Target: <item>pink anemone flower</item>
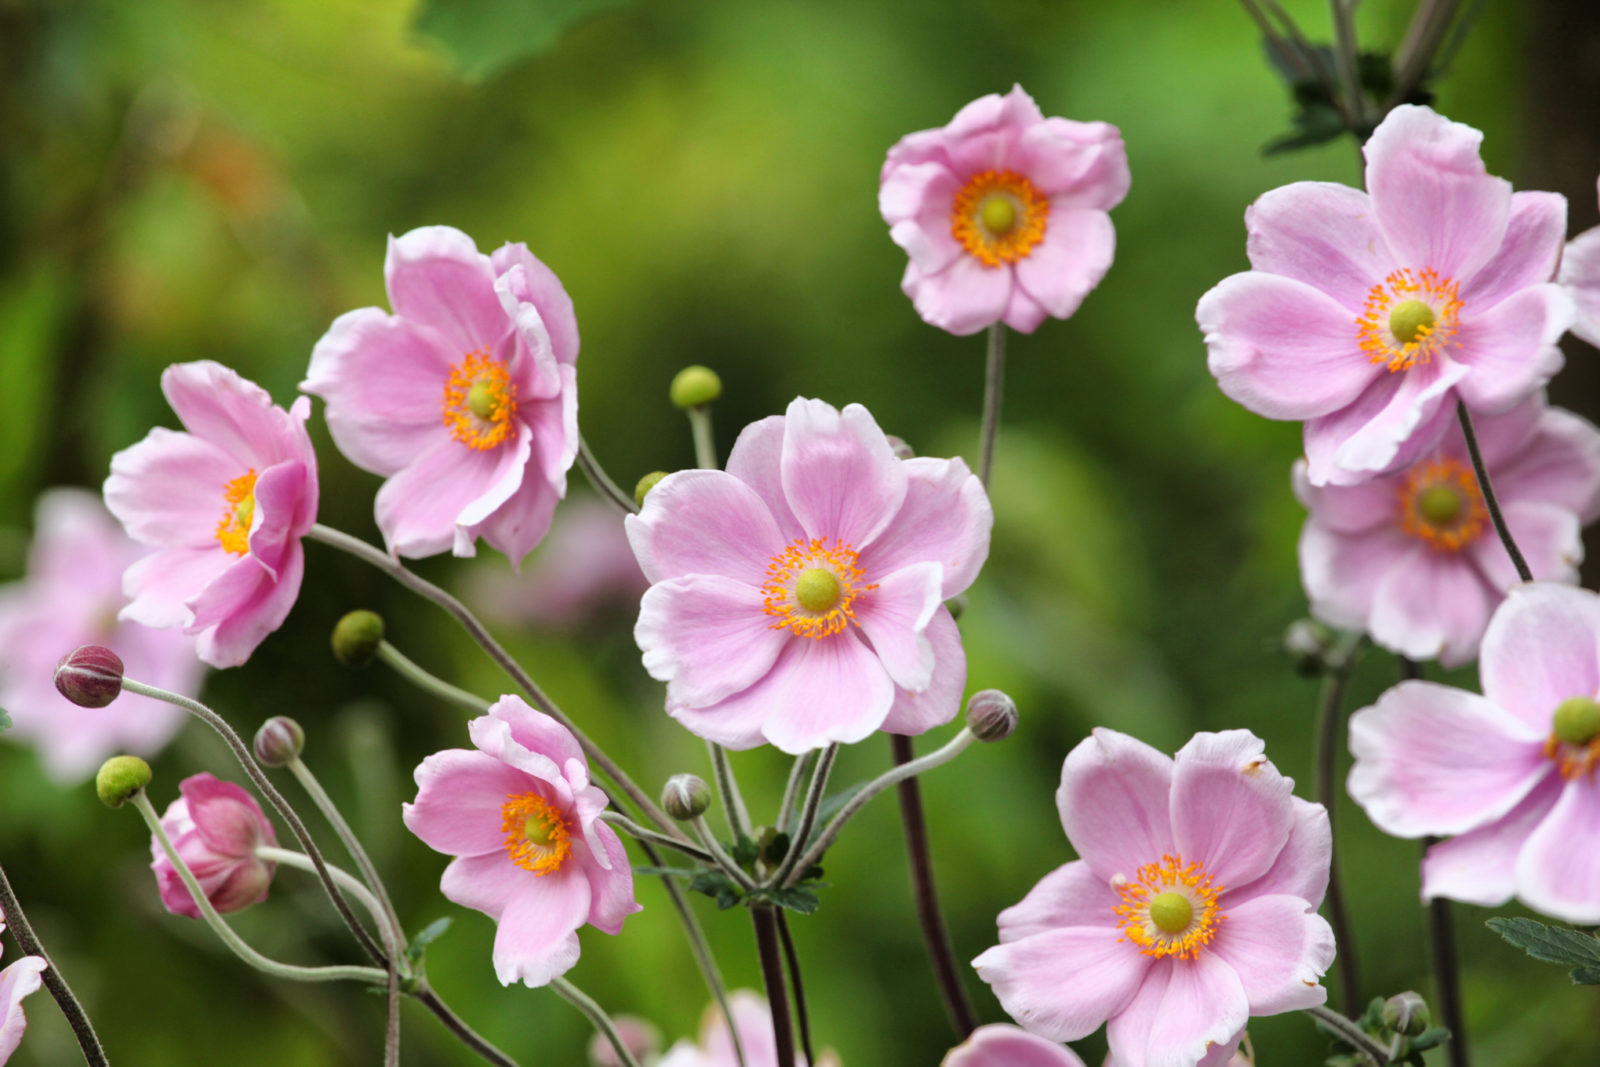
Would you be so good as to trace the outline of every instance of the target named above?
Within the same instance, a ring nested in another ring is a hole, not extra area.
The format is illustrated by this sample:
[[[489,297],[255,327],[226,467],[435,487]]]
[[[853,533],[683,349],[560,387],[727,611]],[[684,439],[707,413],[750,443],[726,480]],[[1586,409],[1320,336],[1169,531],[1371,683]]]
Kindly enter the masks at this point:
[[[609,803],[604,792],[590,784],[587,760],[571,731],[515,696],[504,696],[484,715],[469,722],[469,733],[477,751],[454,749],[429,755],[415,771],[418,792],[415,802],[403,805],[404,824],[430,848],[456,857],[445,870],[440,890],[451,901],[486,913],[498,923],[493,952],[494,968],[503,985],[519,980],[531,988],[544,985],[573,967],[580,955],[577,929],[586,923],[617,935],[626,917],[638,911],[627,854],[615,832],[599,818]]]
[[[1304,1009],[1325,1001],[1319,979],[1335,956],[1332,930],[1316,912],[1330,875],[1331,837],[1325,809],[1291,796],[1292,783],[1265,758],[1263,743],[1246,730],[1197,734],[1173,759],[1126,735],[1099,727],[1066,757],[1056,801],[1067,836],[1081,857],[1046,876],[1021,902],[999,915],[1000,943],[973,962],[1015,1021],[1054,1042],[1081,1039],[1108,1021],[1108,1043],[1119,1067],[1196,1065],[1237,1045],[1248,1017]]]
[[[733,1023],[744,1054],[744,1067],[776,1067],[779,1063],[771,1013],[765,997],[749,990],[735,990],[728,997]],[[741,1067],[727,1023],[717,1004],[713,1004],[703,1015],[698,1046],[686,1039],[678,1041],[654,1067]],[[840,1060],[832,1050],[823,1050],[815,1067],[839,1067]],[[808,1060],[796,1051],[796,1064],[806,1067]]]
[[[1558,280],[1572,296],[1575,307],[1575,317],[1571,327],[1572,332],[1593,346],[1600,347],[1600,227],[1594,227],[1577,236],[1567,244],[1561,263]]]
[[[975,1029],[961,1045],[951,1050],[941,1062],[940,1067],[1085,1067],[1083,1061],[1070,1049],[1009,1024],[990,1024]]]
[[[1125,198],[1130,181],[1124,144],[1115,126],[1045,117],[1029,95],[1016,85],[1005,97],[992,93],[964,106],[947,127],[911,133],[891,148],[880,175],[879,206],[893,239],[910,257],[901,285],[925,322],[958,335],[970,334],[998,322],[1031,334],[1046,317],[1069,318],[1111,267],[1116,238],[1108,212]]]
[[[1265,193],[1246,213],[1251,271],[1229,276],[1202,297],[1195,313],[1209,351],[1209,365],[1224,393],[1254,412],[1273,419],[1303,420],[1308,477],[1313,484],[1347,484],[1415,462],[1442,434],[1459,399],[1474,411],[1503,412],[1538,390],[1563,364],[1556,342],[1572,321],[1572,302],[1554,278],[1565,234],[1566,202],[1558,193],[1512,192],[1509,183],[1487,174],[1478,152],[1483,134],[1417,105],[1392,110],[1365,145],[1367,193],[1334,183],[1299,182]]]
[[[185,778],[180,784],[180,798],[172,802],[160,820],[161,827],[219,915],[234,912],[265,900],[277,865],[256,856],[257,846],[277,846],[275,831],[254,797],[239,785],[218,779],[207,771]],[[202,913],[160,843],[151,837],[152,862],[163,906],[171,913],[199,919]]]
[[[1399,837],[1457,835],[1428,849],[1422,868],[1422,898],[1444,897],[1487,906],[1501,905],[1514,896],[1534,910],[1580,925],[1600,922],[1600,830],[1600,595],[1563,585],[1537,581],[1514,588],[1492,618],[1483,638],[1479,669],[1483,696],[1426,681],[1405,681],[1350,718],[1350,748],[1356,759],[1347,784],[1351,795],[1380,829]]]
[[[17,960],[0,971],[0,1064],[6,1063],[19,1045],[27,1025],[26,1016],[21,1002],[27,996],[37,991],[43,982],[41,976],[48,966],[48,961],[42,957],[29,955]],[[0,932],[5,931],[4,916],[0,913]]]
[[[747,749],[768,741],[789,754],[864,738],[877,729],[915,735],[951,720],[959,708],[967,668],[959,634],[944,601],[969,587],[987,555],[993,514],[981,484],[960,459],[899,458],[866,408],[850,404],[842,412],[819,400],[795,399],[784,414],[753,423],[742,432],[729,457],[727,471],[694,470],[672,473],[648,492],[641,513],[626,520],[630,543],[651,586],[643,597],[635,633],[649,674],[667,683],[667,711],[693,733],[731,748]]]
[[[197,637],[198,657],[217,668],[241,665],[267,635],[282,625],[298,594],[305,566],[301,539],[315,522],[318,502],[317,460],[305,425],[311,402],[302,397],[287,411],[274,405],[265,390],[216,362],[203,361],[169,366],[162,375],[162,390],[188,432],[155,429],[142,441],[114,455],[104,488],[105,502],[133,539],[158,550],[128,567],[123,587],[130,600],[118,617],[156,628],[178,627]]]
[[[324,399],[329,429],[338,448],[357,466],[387,478],[376,499],[376,519],[392,554],[421,558],[449,550],[458,556],[473,556],[478,536],[517,563],[545,536],[578,445],[576,371],[579,341],[571,300],[555,275],[520,242],[483,256],[468,235],[447,226],[430,226],[390,238],[384,275],[394,315],[373,307],[341,314],[314,348],[303,390]]]
[[[1315,616],[1333,626],[1368,632],[1377,644],[1417,660],[1437,658],[1447,668],[1472,661],[1491,614],[1519,578],[1490,521],[1459,427],[1452,426],[1438,445],[1409,468],[1353,486],[1312,486],[1303,460],[1294,469],[1295,492],[1310,513],[1299,540],[1301,575]],[[1546,407],[1540,395],[1504,414],[1477,419],[1476,432],[1505,519],[1536,578],[1576,583],[1584,552],[1580,528],[1600,517],[1600,430],[1571,412]]]
[[[123,752],[149,757],[164,747],[186,719],[185,712],[167,703],[129,693],[112,709],[83,708],[64,698],[53,686],[54,668],[64,652],[86,645],[113,646],[133,677],[184,696],[196,694],[202,671],[193,638],[173,630],[159,630],[116,618],[126,600],[122,591],[123,572],[146,551],[128,538],[95,495],[83,489],[52,489],[39,497],[25,580],[0,588],[0,703],[10,714],[14,725],[5,735],[9,740],[33,742],[48,774],[62,783],[76,783],[91,777],[106,757]]]

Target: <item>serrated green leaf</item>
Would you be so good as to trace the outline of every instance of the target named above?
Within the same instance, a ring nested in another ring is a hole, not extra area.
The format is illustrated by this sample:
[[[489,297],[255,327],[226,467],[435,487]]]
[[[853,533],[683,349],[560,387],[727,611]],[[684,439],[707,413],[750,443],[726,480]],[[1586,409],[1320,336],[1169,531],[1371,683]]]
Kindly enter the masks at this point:
[[[426,949],[430,944],[445,933],[454,921],[451,917],[447,916],[434,920],[415,935],[405,950],[405,956],[414,963],[421,960]]]
[[[1541,961],[1572,966],[1600,966],[1600,940],[1583,932],[1569,928],[1548,926],[1535,920],[1521,917],[1513,918],[1496,917],[1487,920],[1486,925],[1511,944],[1521,948],[1529,955]]]
[[[1600,985],[1600,966],[1584,965],[1574,968],[1570,973],[1570,978],[1575,984],[1584,985]]]
[[[490,77],[523,59],[542,53],[552,47],[571,26],[596,13],[626,5],[631,0],[422,0],[413,29],[440,42],[452,55],[461,73],[474,80]]]
[[[778,906],[805,915],[813,914],[819,906],[819,899],[816,894],[805,888],[794,886],[789,888],[768,890],[761,894],[765,899]]]
[[[751,867],[759,856],[759,850],[755,842],[747,836],[741,834],[732,845],[729,851],[734,861],[742,867],[747,869]]]

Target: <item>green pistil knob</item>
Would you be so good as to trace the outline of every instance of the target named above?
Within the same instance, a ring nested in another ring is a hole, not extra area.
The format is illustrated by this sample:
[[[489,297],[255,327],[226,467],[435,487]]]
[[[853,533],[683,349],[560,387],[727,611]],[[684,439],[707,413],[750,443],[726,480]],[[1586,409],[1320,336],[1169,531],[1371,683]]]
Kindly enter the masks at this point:
[[[1402,343],[1413,343],[1430,332],[1437,318],[1431,306],[1419,300],[1408,300],[1395,305],[1391,310],[1389,318],[1389,326],[1394,337]]]
[[[369,610],[357,610],[344,615],[335,626],[331,642],[335,657],[344,665],[358,667],[367,665],[375,658],[386,633],[382,617]]]
[[[152,779],[151,767],[142,759],[128,754],[110,758],[102,764],[96,776],[96,791],[101,801],[111,808],[117,808],[146,787]]]
[[[685,821],[699,817],[708,809],[711,801],[710,788],[704,780],[693,774],[678,774],[669,778],[663,790],[662,807],[674,820]]]
[[[469,411],[479,419],[490,420],[498,407],[499,400],[494,384],[488,380],[479,379],[472,384],[467,395],[466,404]]]
[[[794,588],[794,597],[801,607],[810,612],[825,612],[837,604],[841,589],[840,581],[835,573],[825,568],[812,568],[803,572],[796,581]]]
[[[1017,225],[1017,211],[1015,203],[1008,196],[994,195],[984,200],[979,210],[980,220],[986,230],[993,234],[1000,235],[1008,233]]]
[[[1158,894],[1151,900],[1149,910],[1150,919],[1158,929],[1168,934],[1177,934],[1188,927],[1193,917],[1193,907],[1188,898],[1179,893],[1170,891]]]
[[[1017,707],[1009,695],[997,689],[984,689],[973,694],[966,705],[966,725],[978,740],[988,742],[1004,740],[1014,732],[1019,720]]]
[[[646,495],[662,480],[666,477],[668,472],[654,471],[643,476],[636,484],[633,495],[636,504],[642,508]]]
[[[524,827],[524,833],[526,840],[535,845],[548,848],[556,839],[555,826],[547,816],[541,815],[536,815],[526,819]]]
[[[1447,485],[1434,485],[1424,490],[1420,495],[1417,502],[1418,513],[1429,523],[1435,526],[1446,526],[1455,522],[1461,513],[1464,503],[1460,491]]]
[[[1421,996],[1413,991],[1406,991],[1391,997],[1383,1004],[1382,1017],[1384,1026],[1395,1033],[1415,1037],[1426,1031],[1431,1023],[1429,1009]]]
[[[669,388],[670,401],[679,409],[686,410],[710,404],[721,398],[722,386],[719,376],[709,368],[698,365],[692,365],[681,369],[673,379]]]
[[[299,756],[304,749],[305,735],[303,728],[294,720],[286,716],[274,716],[265,721],[256,733],[253,742],[253,751],[256,758],[262,765],[273,767],[283,766]]]
[[[1574,746],[1584,745],[1600,736],[1600,704],[1591,698],[1579,696],[1564,700],[1555,710],[1551,730],[1559,740]]]

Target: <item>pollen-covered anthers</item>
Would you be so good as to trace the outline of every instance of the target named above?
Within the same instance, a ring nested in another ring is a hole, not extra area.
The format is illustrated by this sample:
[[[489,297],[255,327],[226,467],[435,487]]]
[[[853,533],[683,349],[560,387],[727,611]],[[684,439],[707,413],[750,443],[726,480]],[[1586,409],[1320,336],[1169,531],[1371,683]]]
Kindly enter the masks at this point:
[[[1415,464],[1404,480],[1399,491],[1399,516],[1402,529],[1406,534],[1423,540],[1436,549],[1454,553],[1477,539],[1486,527],[1489,515],[1474,472],[1466,463],[1451,457],[1437,457]]]
[[[485,348],[467,354],[459,364],[452,365],[442,396],[443,421],[454,439],[476,450],[491,450],[513,435],[512,415],[517,411],[516,387],[503,363],[493,358]]]
[[[876,584],[862,584],[864,573],[857,565],[857,551],[837,539],[831,546],[825,540],[797,538],[784,552],[771,558],[762,588],[764,613],[775,618],[772,629],[786,628],[798,636],[818,639],[841,631],[854,622],[853,601],[858,594],[876,588]]]
[[[1556,763],[1563,780],[1574,780],[1584,776],[1593,782],[1600,767],[1600,703],[1591,697],[1577,696],[1563,701],[1554,711],[1552,718],[1552,730],[1544,746],[1544,755]]]
[[[1600,738],[1581,745],[1568,744],[1552,733],[1544,744],[1544,756],[1556,763],[1562,778],[1569,781],[1584,777],[1594,782],[1600,766]]]
[[[216,539],[229,554],[243,555],[249,550],[248,538],[252,523],[255,503],[253,492],[257,477],[256,471],[252,468],[247,473],[229,481],[225,486],[223,516],[215,531]]]
[[[993,267],[1025,258],[1044,236],[1051,204],[1025,176],[1013,171],[986,170],[972,177],[956,194],[950,215],[952,235],[968,252],[986,266]]]
[[[1388,275],[1383,283],[1370,288],[1362,315],[1357,320],[1359,345],[1373,363],[1387,363],[1390,372],[1408,369],[1420,363],[1428,363],[1433,355],[1448,346],[1459,344],[1453,340],[1458,327],[1458,315],[1462,306],[1456,281],[1442,277],[1431,267],[1414,272],[1406,267]]]
[[[553,805],[537,794],[529,793],[509,795],[502,807],[502,831],[506,833],[504,847],[516,865],[540,877],[559,870],[571,851],[570,828],[566,820]]]
[[[1225,888],[1215,884],[1199,863],[1184,864],[1180,856],[1164,855],[1161,862],[1141,866],[1134,881],[1120,876],[1111,883],[1124,902],[1114,908],[1125,940],[1136,944],[1143,955],[1192,959],[1214,938],[1217,926],[1227,916],[1217,913],[1216,898]]]

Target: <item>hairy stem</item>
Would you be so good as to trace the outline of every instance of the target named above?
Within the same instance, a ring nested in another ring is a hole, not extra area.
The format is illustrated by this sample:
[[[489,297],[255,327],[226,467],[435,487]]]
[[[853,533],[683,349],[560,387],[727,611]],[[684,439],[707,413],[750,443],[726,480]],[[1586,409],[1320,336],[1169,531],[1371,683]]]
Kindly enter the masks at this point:
[[[476,715],[485,714],[491,702],[450,684],[422,668],[403,654],[387,640],[380,640],[376,657],[405,679],[425,692]]]
[[[40,977],[69,1023],[88,1067],[109,1067],[109,1060],[94,1030],[91,1020],[31,927],[4,869],[0,866],[0,910],[24,955],[42,958],[47,965]]]
[[[1341,713],[1344,695],[1361,635],[1349,635],[1328,655],[1316,717],[1312,777],[1313,798],[1324,807],[1329,821],[1330,839],[1335,843],[1330,857],[1329,880],[1326,896],[1328,918],[1338,949],[1340,1005],[1346,1012],[1359,1011],[1362,1005],[1354,934],[1339,875],[1336,824],[1336,807],[1338,796],[1336,772],[1342,721]]]
[[[692,844],[650,830],[639,825],[620,812],[607,811],[600,814],[603,820],[640,841],[673,849],[706,864],[715,864],[715,857],[708,851]]]
[[[798,866],[802,852],[815,824],[827,781],[840,747],[836,742],[823,750],[817,761],[796,828],[792,837],[788,853],[770,880],[771,885],[782,887],[798,872],[802,875],[807,868]]]
[[[566,979],[558,976],[551,980],[550,988],[580,1011],[601,1035],[605,1037],[614,1049],[624,1067],[639,1067],[639,1063],[622,1039],[609,1015],[591,998]]]
[[[1305,1009],[1305,1013],[1322,1022],[1342,1039],[1355,1048],[1358,1054],[1368,1061],[1370,1067],[1384,1067],[1389,1061],[1386,1051],[1352,1021],[1339,1013],[1321,1006]]]
[[[467,1047],[496,1067],[519,1067],[517,1062],[471,1029],[438,995],[423,979],[414,995],[449,1030]]]

